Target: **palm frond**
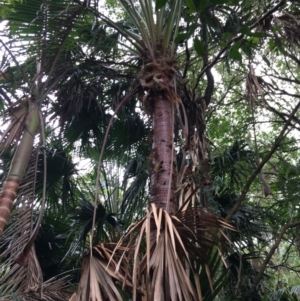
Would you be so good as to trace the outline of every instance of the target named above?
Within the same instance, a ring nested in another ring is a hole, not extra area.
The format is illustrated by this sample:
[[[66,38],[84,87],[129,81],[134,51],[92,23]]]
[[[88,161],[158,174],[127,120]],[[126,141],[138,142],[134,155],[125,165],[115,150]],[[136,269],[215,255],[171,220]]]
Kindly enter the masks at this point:
[[[228,269],[223,267],[223,257],[217,248],[213,247],[209,251],[205,260],[204,264],[198,263],[200,262],[195,261],[196,271],[199,271],[199,275],[195,273],[195,282],[197,286],[198,291],[201,291],[201,295],[204,301],[211,301],[215,299],[223,288],[228,280]]]
[[[28,111],[28,103],[25,98],[23,101],[22,99],[17,103],[16,103],[10,108],[4,112],[4,117],[6,114],[6,119],[4,122],[4,124],[9,122],[9,124],[4,132],[1,137],[0,144],[0,154],[2,155],[9,147],[13,147],[17,144],[20,139],[24,129],[26,122]]]
[[[29,167],[20,185],[19,192],[19,197],[15,200],[15,205],[10,218],[6,229],[0,239],[0,249],[1,251],[0,258],[3,268],[8,271],[8,272],[1,276],[0,281],[2,290],[9,293],[12,288],[11,286],[16,289],[23,286],[26,276],[26,268],[20,267],[14,262],[19,253],[21,252],[23,247],[27,242],[31,234],[33,227],[33,212],[32,208],[38,204],[34,196],[36,161],[37,152],[35,151],[32,156],[29,163]],[[15,273],[19,273],[20,276],[14,279]]]
[[[250,173],[255,167],[255,155],[253,151],[249,149],[249,145],[247,141],[240,141],[236,140],[233,145],[229,147],[220,155],[216,155],[213,160],[211,168],[212,175],[214,176],[216,186],[212,188],[215,189],[216,194],[222,193],[222,190],[226,190],[226,188],[232,187],[242,187],[244,181]]]
[[[254,268],[250,261],[257,258],[257,255],[248,253],[242,254],[235,252],[226,258],[229,266],[229,281],[227,282],[228,290],[233,298],[241,298],[244,300],[252,300],[253,297],[256,300],[264,300],[259,287],[258,285],[251,293],[251,297],[247,296],[253,287],[253,283],[257,276],[259,271]]]
[[[115,244],[100,244],[92,248],[92,253],[85,256],[82,261],[81,278],[76,292],[71,297],[70,301],[80,301],[91,300],[95,301],[106,300],[110,300],[123,301],[121,290],[121,287],[116,284],[116,280],[123,284],[123,289],[125,286],[132,287],[131,282],[128,278],[125,280],[125,275],[127,274],[128,264],[123,261],[123,265],[119,265],[112,256],[112,255],[117,253],[119,257],[121,253],[127,249],[119,245],[116,253],[114,252]],[[114,272],[118,267],[118,273]]]
[[[147,162],[147,160],[143,155],[139,155],[128,163],[124,175],[122,187],[123,185],[123,191],[124,191],[122,200],[120,206],[120,213],[123,219],[129,222],[128,225],[133,222],[140,218],[144,217],[147,199],[146,189],[146,185],[148,181],[149,177]],[[136,209],[140,209],[138,213]]]
[[[133,248],[135,250],[124,255],[127,261],[133,260],[132,270],[133,300],[137,300],[137,290],[141,287],[145,294],[145,300],[202,300],[201,293],[194,288],[190,280],[195,271],[191,261],[193,259],[203,261],[209,249],[219,241],[218,235],[224,235],[221,228],[233,228],[220,219],[200,208],[192,208],[182,211],[175,215],[170,215],[164,210],[156,207],[152,203],[152,209],[143,220],[132,225],[124,236],[117,245],[115,250],[118,251],[118,247],[129,241],[127,245],[129,249]],[[122,263],[123,257],[122,257],[118,264]]]
[[[68,257],[71,256],[71,260],[74,254],[79,254],[77,261],[83,256],[86,251],[88,247],[88,235],[92,228],[94,207],[92,203],[82,195],[81,196],[75,208],[72,209],[73,213],[69,214],[68,217],[72,226],[72,231],[68,234],[72,234],[73,240],[64,256],[63,260],[68,260]],[[95,228],[94,244],[102,240],[106,241],[112,239],[112,237],[108,237],[108,232],[106,229],[106,223],[110,224],[114,230],[112,231],[117,231],[122,228],[123,221],[117,218],[116,214],[110,212],[104,207],[102,203],[99,203],[97,207],[95,224],[96,230]]]
[[[285,13],[279,16],[274,16],[273,21],[275,25],[280,27],[279,32],[284,39],[291,45],[300,46],[300,32],[299,34],[300,29],[300,25],[299,16],[291,14],[292,13],[285,12]]]
[[[48,145],[43,146],[46,152],[47,185],[47,196],[46,201],[49,206],[49,210],[55,210],[61,205],[66,209],[71,203],[71,205],[75,203],[74,194],[74,190],[75,182],[74,177],[77,173],[77,170],[69,155],[64,151],[62,150],[61,145],[55,145],[57,141],[53,140],[49,146],[54,147],[49,149]],[[36,185],[36,196],[41,198],[42,194],[43,182],[44,168],[43,155],[39,153],[38,160],[37,170]]]

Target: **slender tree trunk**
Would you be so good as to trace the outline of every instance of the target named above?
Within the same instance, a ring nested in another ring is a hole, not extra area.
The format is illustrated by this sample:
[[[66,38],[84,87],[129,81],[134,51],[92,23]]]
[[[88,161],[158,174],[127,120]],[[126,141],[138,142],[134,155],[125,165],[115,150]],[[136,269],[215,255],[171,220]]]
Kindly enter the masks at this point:
[[[151,167],[150,188],[150,202],[154,202],[156,206],[164,209],[171,213],[175,213],[177,208],[176,200],[174,196],[175,184],[174,178],[176,165],[173,144],[173,124],[174,120],[172,111],[173,109],[173,103],[166,97],[164,97],[164,93],[157,93],[154,101],[153,110],[153,133],[151,161],[152,169]]]
[[[23,135],[14,155],[6,181],[3,187],[2,192],[0,196],[0,236],[2,235],[4,228],[11,211],[21,180],[25,173],[30,157],[32,153],[34,140],[39,124],[39,120],[38,109],[35,103],[30,102],[27,117],[27,124],[24,129]]]

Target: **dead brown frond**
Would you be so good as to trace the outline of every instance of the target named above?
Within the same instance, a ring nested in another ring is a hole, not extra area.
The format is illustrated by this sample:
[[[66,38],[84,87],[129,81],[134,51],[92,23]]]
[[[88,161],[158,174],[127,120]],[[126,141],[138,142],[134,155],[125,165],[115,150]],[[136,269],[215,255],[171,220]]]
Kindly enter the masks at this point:
[[[264,95],[268,93],[273,92],[275,89],[273,85],[269,83],[266,82],[262,77],[255,75],[255,73],[254,69],[252,65],[250,65],[249,70],[249,72],[246,77],[246,98],[251,108],[255,108],[255,99],[257,100],[261,99],[264,104]]]
[[[273,14],[272,14],[268,16],[262,20],[258,22],[258,28],[257,26],[258,31],[261,31],[266,32],[272,29],[272,26]]]
[[[67,278],[53,279],[43,283],[43,278],[39,263],[33,246],[30,251],[27,265],[21,266],[15,262],[18,255],[23,249],[31,235],[33,227],[33,209],[38,207],[38,202],[35,196],[35,178],[37,167],[38,148],[35,148],[30,159],[26,172],[20,184],[17,198],[15,201],[15,205],[7,225],[0,239],[0,259],[1,263],[0,284],[0,290],[3,295],[0,300],[13,300],[11,296],[12,292],[21,297],[25,301],[37,300],[58,301],[67,301],[71,295],[68,286]]]
[[[15,205],[10,217],[8,224],[0,238],[0,252],[1,268],[8,272],[4,274],[0,273],[0,290],[6,293],[13,291],[23,292],[27,289],[24,286],[28,277],[27,273],[32,273],[33,266],[39,266],[35,255],[31,253],[28,265],[26,267],[22,267],[15,263],[15,260],[19,253],[27,242],[30,236],[32,229],[33,208],[37,206],[37,201],[34,196],[35,186],[35,178],[38,150],[34,150],[28,165],[27,170],[19,187],[19,193],[17,198],[15,201]],[[37,276],[35,284],[29,286],[34,286],[43,281]]]
[[[51,279],[43,283],[42,273],[35,251],[34,246],[31,250],[27,266],[25,267],[15,264],[11,266],[11,270],[1,278],[0,289],[3,295],[0,299],[2,301],[10,301],[14,300],[11,294],[12,292],[18,297],[25,301],[41,300],[54,301],[67,301],[71,295],[70,291],[70,287],[68,283],[68,277],[64,277],[59,279]]]
[[[112,244],[100,244],[92,248],[92,254],[87,254],[82,261],[81,278],[77,290],[70,299],[70,301],[81,301],[90,300],[94,301],[107,300],[123,301],[122,297],[119,290],[123,282],[123,287],[132,287],[130,277],[125,278],[126,271],[128,265],[125,260],[122,265],[118,265],[118,272],[116,272],[117,263],[112,256],[113,252],[117,258],[122,253],[127,251],[120,244],[115,252],[115,244],[111,243]],[[118,280],[119,285],[115,284]]]
[[[179,210],[176,216],[181,223],[186,227],[193,230],[197,243],[203,247],[201,248],[210,247],[219,243],[222,236],[227,239],[223,231],[225,229],[235,231],[234,227],[219,217],[205,209],[197,207],[189,207],[183,211]],[[188,238],[186,243],[189,243]],[[196,255],[199,256],[200,254]]]
[[[15,146],[18,142],[24,129],[28,112],[28,102],[26,98],[22,98],[19,102],[15,104],[3,113],[6,117],[4,124],[9,123],[8,127],[4,132],[1,138],[0,143],[0,156],[10,147]]]
[[[259,83],[258,78],[255,74],[255,72],[252,66],[250,64],[249,70],[250,68],[249,72],[246,77],[246,89],[247,95],[246,93],[246,98],[251,108],[254,108],[255,106],[255,97],[256,99],[259,95],[263,96],[264,94],[264,92],[260,84]]]
[[[254,129],[255,145],[257,157],[256,160],[258,165],[259,163],[259,157],[256,142],[256,135],[254,115],[255,101],[255,99],[259,99],[259,96],[261,96],[261,100],[264,106],[265,104],[266,106],[266,102],[264,98],[264,95],[275,90],[275,89],[272,84],[270,84],[264,81],[262,77],[256,76],[253,68],[250,64],[249,70],[250,69],[248,74],[246,78],[246,89],[247,91],[246,98],[252,110],[253,125]],[[260,172],[260,176],[263,192],[265,196],[272,194],[272,192],[265,178],[263,170]]]
[[[56,111],[53,118],[58,117],[60,118],[60,125],[62,126],[76,116],[76,117],[83,111],[88,111],[92,108],[97,110],[98,108],[95,100],[97,97],[97,93],[100,93],[96,89],[84,83],[80,80],[76,79],[72,76],[69,81],[57,95],[57,101],[59,104],[56,109]]]
[[[37,267],[34,259],[32,259],[32,255],[31,253],[27,267],[23,267],[14,262],[12,258],[8,257],[1,266],[2,270],[6,272],[2,274],[0,281],[0,289],[4,296],[8,295],[12,292],[17,292],[15,293],[22,294],[28,289],[28,282],[32,283],[29,286],[32,288],[39,287],[42,281],[41,274],[40,270],[38,265]],[[34,272],[37,274],[33,274],[31,278],[27,280],[28,276]]]
[[[299,16],[296,16],[287,12],[286,11],[283,15],[276,17],[273,18],[273,19],[275,26],[281,26],[282,28],[278,31],[282,38],[284,38],[289,44],[297,46],[300,46],[300,23]]]
[[[264,196],[266,197],[272,194],[272,191],[265,177],[263,170],[260,173],[260,179],[262,184],[262,188]]]
[[[68,276],[57,279],[56,278],[52,278],[42,284],[42,288],[40,291],[32,292],[34,291],[28,292],[26,293],[21,296],[23,301],[33,301],[42,300],[40,299],[47,301],[68,301],[72,293],[71,292],[71,288],[69,284],[69,280],[70,280]]]
[[[120,240],[120,244],[124,244],[127,240],[128,251],[120,258],[118,267],[126,257],[127,262],[132,259],[132,270],[133,300],[154,301],[175,301],[180,300],[189,301],[202,300],[201,294],[200,285],[194,286],[190,280],[196,272],[193,267],[192,259],[201,260],[203,261],[209,249],[214,245],[220,243],[220,237],[225,235],[221,228],[233,229],[233,227],[226,223],[221,219],[200,208],[191,208],[187,210],[181,210],[175,215],[170,215],[166,211],[151,204],[153,210],[148,213],[145,219],[131,226],[126,235]],[[140,297],[137,292],[141,289],[146,294]],[[118,244],[115,249],[118,250]]]

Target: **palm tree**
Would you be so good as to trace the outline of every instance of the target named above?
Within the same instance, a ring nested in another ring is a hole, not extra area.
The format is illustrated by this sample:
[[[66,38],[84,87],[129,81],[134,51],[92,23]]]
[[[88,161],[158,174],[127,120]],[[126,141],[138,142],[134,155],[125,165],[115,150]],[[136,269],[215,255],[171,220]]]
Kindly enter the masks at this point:
[[[62,290],[65,286],[65,280],[52,281],[43,283],[43,275],[36,254],[34,245],[42,220],[46,196],[47,174],[45,126],[44,104],[49,101],[48,95],[68,71],[67,65],[62,69],[60,64],[64,61],[64,54],[67,42],[71,42],[70,33],[73,27],[73,22],[80,17],[82,9],[77,6],[57,16],[57,9],[50,5],[40,7],[39,3],[22,4],[24,3],[11,3],[11,8],[14,12],[6,25],[10,30],[11,34],[18,35],[22,45],[7,44],[1,41],[3,50],[10,59],[15,66],[8,66],[2,78],[3,85],[1,94],[8,105],[5,115],[12,118],[2,137],[1,154],[12,155],[9,166],[2,179],[3,187],[0,199],[0,209],[1,221],[0,225],[2,262],[0,292],[10,298],[11,291],[28,299],[40,296],[42,289],[51,299],[58,298],[66,298],[68,292],[55,292],[54,287]],[[23,52],[31,43],[34,56],[27,57],[25,62],[21,64],[17,61],[16,52],[24,56]],[[51,37],[60,26],[60,22],[66,22],[67,26],[60,30],[60,45],[51,42]],[[14,77],[23,96],[17,97],[13,88],[7,85],[10,76]],[[11,210],[14,205],[14,210],[6,231],[2,234],[4,228]],[[44,172],[42,184],[36,186],[39,172]],[[30,24],[36,11],[41,13],[34,24]],[[31,8],[25,18],[21,9]],[[41,157],[43,153],[43,168],[39,168]],[[48,26],[53,29],[48,31]],[[11,103],[11,98],[16,100]],[[39,136],[40,142],[36,141]]]
[[[154,27],[153,12],[150,2],[145,4],[143,14],[151,19],[144,18],[140,24],[139,15],[133,10],[128,10],[143,39],[143,43],[140,42],[140,37],[120,28],[108,20],[108,24],[114,27],[134,39],[137,47],[135,51],[145,63],[141,71],[140,82],[143,89],[140,93],[147,111],[152,117],[153,139],[152,143],[150,177],[150,203],[154,205],[152,214],[157,211],[156,207],[162,208],[165,220],[166,234],[166,243],[173,237],[176,226],[172,223],[179,223],[176,227],[185,227],[181,220],[187,217],[179,210],[179,216],[169,224],[170,217],[169,213],[175,214],[179,205],[174,193],[176,189],[176,161],[173,138],[173,132],[175,116],[175,108],[179,109],[179,105],[184,108],[178,95],[177,88],[178,81],[177,76],[177,61],[174,56],[176,45],[174,41],[178,30],[182,4],[173,2],[171,9],[177,13],[167,19],[168,9],[161,8],[157,15],[157,22]],[[53,20],[48,21],[48,15],[52,14],[51,5],[42,13],[46,15],[39,33],[39,42],[42,48],[40,55],[43,68],[37,70],[38,85],[36,89],[38,93],[32,103],[38,103],[37,108],[41,106],[49,90],[48,86],[50,82],[52,87],[57,86],[67,71],[64,71],[62,76],[56,78],[52,81],[53,74],[59,71],[51,66],[47,65],[50,59],[49,54],[43,47],[46,42],[43,38],[47,33],[44,28]],[[15,158],[21,158],[23,166],[14,168],[14,159],[6,182],[8,186],[13,179],[10,174],[18,176],[18,182],[22,179],[32,152],[34,137],[38,127],[36,121],[34,129],[30,131],[25,127],[23,138],[30,137],[30,142],[25,145],[19,144],[18,148],[23,150],[28,148],[26,160],[16,152]],[[9,204],[5,201],[9,187],[4,186],[2,198],[3,210],[3,227],[13,202],[18,186],[14,185],[14,191],[10,196]],[[26,264],[34,240],[37,234],[37,230],[35,230],[24,249],[16,261],[24,265]],[[55,53],[54,62],[59,61],[60,55],[72,29],[68,26],[63,37],[62,44]],[[183,291],[187,299],[195,297],[195,292],[189,284],[188,289]],[[152,242],[156,236],[156,230],[147,229],[147,241],[152,234]],[[66,18],[77,18],[83,8],[79,6],[78,10]],[[208,215],[208,221],[211,226],[218,224],[218,220]],[[178,265],[177,276],[177,281],[181,279],[178,274],[184,271],[183,266]],[[192,225],[196,230],[199,225],[203,225],[204,217],[200,223],[199,218],[194,226],[194,220]],[[44,84],[39,78],[45,72],[48,78]],[[138,289],[136,280],[133,289],[134,297]],[[9,137],[6,145],[10,145],[11,141],[19,137]],[[162,287],[158,286],[154,292],[154,296],[161,291]],[[177,255],[176,249],[170,253],[174,260]],[[161,221],[154,224],[156,228],[161,229]],[[204,212],[197,210],[195,214],[205,216]],[[35,121],[41,114],[37,111],[35,119],[27,118]],[[155,254],[155,243],[150,253]],[[184,247],[180,253],[187,254]],[[210,244],[210,239],[206,238],[206,244]],[[178,236],[177,245],[182,240]],[[149,274],[149,264],[145,271]],[[188,276],[183,281],[189,283]],[[136,278],[137,269],[132,277]],[[142,224],[148,223],[149,217]],[[175,24],[175,32],[173,32],[173,24]],[[7,280],[11,275],[5,275]],[[91,270],[92,264],[87,267]],[[22,134],[22,129],[17,132]],[[166,291],[171,291],[167,286]],[[106,289],[104,294],[109,294]],[[183,196],[181,203],[185,201]],[[204,237],[202,233],[198,237]],[[172,245],[175,248],[175,240]],[[189,258],[185,256],[188,263]],[[123,276],[125,283],[127,279]],[[183,234],[188,230],[183,230]],[[11,127],[8,131],[10,134]]]
[[[15,91],[7,84],[13,75],[26,96],[12,104],[6,112],[14,118],[4,135],[3,150],[16,146],[0,199],[3,228],[16,196],[15,208],[6,231],[2,235],[2,255],[5,273],[1,276],[3,294],[13,291],[25,298],[36,296],[42,289],[49,299],[67,299],[71,291],[65,288],[64,279],[43,283],[38,258],[45,269],[47,264],[41,253],[35,256],[33,243],[36,238],[36,249],[43,244],[46,232],[49,239],[59,226],[55,225],[61,210],[71,212],[63,217],[79,231],[69,235],[70,248],[64,257],[84,253],[89,247],[89,253],[83,257],[80,283],[71,300],[122,300],[128,298],[135,300],[212,300],[224,286],[228,272],[220,268],[224,254],[233,255],[227,259],[234,265],[235,251],[232,246],[245,243],[260,232],[247,216],[255,211],[246,206],[239,207],[253,180],[259,173],[262,167],[256,145],[256,163],[244,144],[235,143],[230,151],[219,160],[210,160],[206,133],[206,114],[216,87],[211,68],[221,60],[227,60],[227,69],[231,60],[241,61],[240,47],[251,59],[256,48],[255,39],[264,37],[264,33],[250,31],[258,25],[267,32],[272,25],[269,17],[284,4],[284,0],[260,13],[261,19],[252,19],[253,12],[257,7],[244,1],[240,6],[232,1],[203,2],[157,1],[155,10],[151,1],[128,2],[121,0],[124,10],[121,22],[113,21],[100,12],[97,1],[79,2],[48,1],[41,6],[37,2],[13,3],[15,12],[8,16],[10,31],[25,41],[34,37],[32,48],[27,43],[23,49],[33,49],[28,60],[19,65],[12,48],[1,43],[16,66],[3,73],[0,92],[4,102],[9,102]],[[78,140],[81,144],[81,151],[97,162],[96,153],[101,152],[97,173],[72,178],[75,169],[65,152],[73,151]],[[263,89],[270,89],[270,85],[260,80],[250,69],[247,79],[248,99],[255,117],[254,103]],[[122,185],[107,178],[102,160],[127,165],[122,189],[114,187]],[[37,203],[41,199],[47,202],[46,224],[39,233],[40,217],[33,228]],[[285,26],[286,34],[279,32],[288,42],[298,43],[290,34],[291,27],[296,26],[292,17],[282,17],[275,20]],[[54,133],[61,138],[51,150],[48,146],[56,139],[46,131],[52,131],[49,121],[59,119],[60,130]],[[126,223],[134,222],[121,238],[118,232],[121,222],[114,214],[118,209]],[[41,150],[44,154],[43,165],[34,137],[41,128]],[[237,293],[244,293],[240,274],[232,280]],[[234,234],[233,227],[222,219],[221,215],[234,222],[243,233],[242,237]],[[91,203],[91,184],[96,183],[93,211]],[[56,296],[51,290],[59,285],[64,294]],[[117,117],[110,133],[112,110]],[[243,193],[240,198],[230,191],[241,189]],[[194,52],[188,41],[194,35]],[[33,270],[32,276],[24,283],[25,275]],[[14,261],[24,264],[29,260],[26,268],[19,267]],[[47,279],[52,274],[44,269],[44,275]],[[53,225],[53,231],[47,231],[47,225]],[[286,120],[293,119],[293,115],[283,116]],[[24,8],[29,12],[26,16],[21,15]],[[212,56],[214,49],[220,49],[216,56]],[[256,271],[253,283],[259,280]],[[49,176],[48,184],[42,172]],[[217,188],[217,178],[223,183]],[[223,237],[230,238],[227,246]],[[105,221],[116,227],[112,230]],[[74,268],[74,261],[70,260],[70,267]],[[236,269],[241,273],[241,262]],[[221,15],[227,21],[223,26]],[[61,188],[62,198],[57,200]],[[236,10],[226,4],[236,5]],[[252,292],[257,286],[247,288]],[[121,201],[115,196],[120,192]],[[238,22],[246,22],[244,28]],[[45,197],[46,186],[49,198]],[[50,203],[52,197],[57,203]]]
[[[134,88],[133,92],[138,90],[146,112],[150,117],[152,125],[151,150],[149,158],[150,164],[149,210],[146,217],[129,228],[128,232],[115,247],[115,251],[111,252],[111,246],[100,245],[93,248],[83,262],[81,279],[78,291],[72,296],[72,300],[80,300],[86,298],[97,299],[105,298],[119,300],[123,299],[110,277],[103,271],[106,265],[111,277],[123,283],[123,287],[132,291],[133,300],[176,300],[180,298],[187,300],[203,299],[199,275],[194,273],[194,265],[191,260],[195,260],[195,266],[199,268],[199,262],[203,261],[208,251],[218,240],[217,230],[222,227],[231,228],[213,214],[200,208],[188,206],[197,190],[195,181],[188,184],[189,190],[183,191],[179,197],[176,192],[184,176],[189,174],[184,172],[186,158],[182,157],[181,170],[177,169],[176,146],[185,141],[186,149],[203,168],[201,181],[208,181],[208,167],[204,134],[204,115],[196,119],[199,123],[198,131],[188,132],[188,128],[195,126],[196,122],[190,124],[186,116],[186,107],[189,100],[181,98],[179,91],[183,89],[179,76],[178,61],[175,56],[176,46],[175,39],[178,33],[180,20],[182,16],[182,2],[173,0],[167,5],[158,4],[154,11],[151,1],[140,1],[141,13],[137,11],[134,6],[126,1],[121,1],[134,26],[134,33],[122,27],[96,11],[92,11],[110,26],[130,41],[131,45],[125,44],[133,53],[137,53],[143,64],[139,72],[139,89]],[[213,79],[209,68],[206,73],[209,81],[204,101],[199,104],[202,111],[209,104],[213,87]],[[178,117],[181,122],[182,130],[180,139],[175,144],[174,133],[178,135],[174,129]],[[194,139],[196,145],[190,146],[190,139]],[[188,275],[193,275],[194,288]],[[132,268],[127,265],[133,258]],[[113,256],[122,257],[118,262]],[[207,227],[217,229],[203,231]],[[188,266],[189,272],[185,273],[185,266]],[[142,246],[146,242],[146,251]],[[204,206],[206,200],[201,198]],[[183,259],[177,261],[178,256]]]

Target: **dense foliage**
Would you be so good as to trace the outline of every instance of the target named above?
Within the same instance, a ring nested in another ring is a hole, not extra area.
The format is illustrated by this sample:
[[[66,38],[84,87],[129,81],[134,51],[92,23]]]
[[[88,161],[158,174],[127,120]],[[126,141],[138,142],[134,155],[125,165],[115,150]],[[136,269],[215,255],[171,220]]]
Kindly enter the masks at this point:
[[[300,218],[299,213],[300,181],[299,139],[300,121],[300,5],[297,1],[279,0],[160,0],[120,1],[0,0],[0,107],[2,119],[0,149],[0,180],[2,189],[0,203],[0,300],[199,300],[300,300]]]

